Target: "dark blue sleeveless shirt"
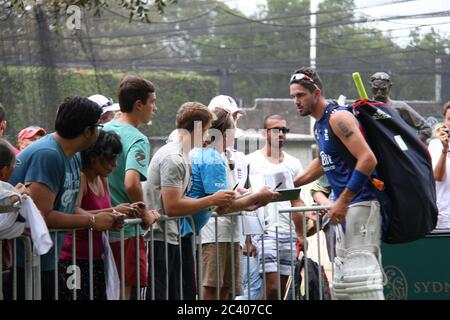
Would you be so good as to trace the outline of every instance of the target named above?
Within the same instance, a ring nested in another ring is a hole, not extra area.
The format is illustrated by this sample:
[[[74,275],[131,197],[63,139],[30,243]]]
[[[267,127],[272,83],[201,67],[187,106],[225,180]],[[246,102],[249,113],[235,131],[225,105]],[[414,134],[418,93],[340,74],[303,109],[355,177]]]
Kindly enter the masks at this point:
[[[338,152],[338,150],[334,144],[331,136],[334,135],[329,125],[329,118],[333,110],[349,110],[345,107],[336,107],[336,105],[329,103],[326,107],[322,118],[316,122],[314,132],[319,148],[319,158],[322,164],[326,176],[337,199],[345,188],[351,177],[353,171],[353,167],[349,166]],[[376,199],[374,188],[369,181],[354,198],[351,202],[351,204]]]

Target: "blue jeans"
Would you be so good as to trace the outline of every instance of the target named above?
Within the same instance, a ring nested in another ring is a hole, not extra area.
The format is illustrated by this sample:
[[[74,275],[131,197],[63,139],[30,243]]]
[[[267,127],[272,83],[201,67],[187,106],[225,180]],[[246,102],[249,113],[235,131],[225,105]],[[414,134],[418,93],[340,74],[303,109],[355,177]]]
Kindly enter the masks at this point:
[[[259,272],[259,262],[258,257],[248,257],[243,254],[241,261],[242,278],[243,283],[242,287],[244,294],[236,297],[236,300],[249,300],[249,294],[248,290],[249,278],[250,280],[250,300],[260,300],[262,293],[262,278]],[[249,270],[248,267],[248,258],[249,260]]]

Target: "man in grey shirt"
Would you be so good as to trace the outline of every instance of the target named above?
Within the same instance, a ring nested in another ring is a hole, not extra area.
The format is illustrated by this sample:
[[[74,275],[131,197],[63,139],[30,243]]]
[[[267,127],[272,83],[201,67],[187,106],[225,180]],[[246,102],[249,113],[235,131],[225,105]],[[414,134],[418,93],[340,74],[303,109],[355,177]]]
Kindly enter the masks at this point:
[[[178,217],[189,215],[213,206],[228,207],[234,198],[235,193],[231,190],[221,190],[211,195],[197,199],[185,197],[189,187],[191,172],[189,153],[193,147],[201,147],[204,135],[211,125],[213,116],[206,106],[196,102],[187,102],[179,108],[176,117],[176,125],[178,132],[178,138],[161,147],[152,158],[148,171],[148,179],[144,185],[144,197],[146,205],[155,209],[163,216]],[[164,299],[175,300],[180,300],[180,264],[178,234],[178,220],[156,222],[154,229],[154,254],[152,258],[150,249],[148,256],[149,262],[154,258],[155,299],[160,300]],[[149,268],[149,288],[151,285],[151,268]],[[193,130],[197,124],[201,124],[201,130]],[[151,290],[147,290],[147,299],[151,299]],[[168,231],[165,237],[165,227]],[[196,133],[201,137],[194,137]],[[145,236],[149,238],[149,231]]]
[[[421,115],[405,102],[396,100],[392,100],[389,98],[389,94],[392,84],[389,74],[382,72],[375,72],[370,78],[370,84],[373,95],[373,99],[387,104],[395,109],[406,123],[417,131],[419,137],[425,144],[429,140],[432,134],[432,130],[430,126]]]

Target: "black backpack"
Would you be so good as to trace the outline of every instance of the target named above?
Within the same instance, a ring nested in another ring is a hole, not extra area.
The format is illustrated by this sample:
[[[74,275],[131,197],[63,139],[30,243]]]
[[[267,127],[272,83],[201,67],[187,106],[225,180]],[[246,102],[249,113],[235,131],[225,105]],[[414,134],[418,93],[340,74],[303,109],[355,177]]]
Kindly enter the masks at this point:
[[[436,227],[438,211],[436,203],[436,196],[435,183],[430,155],[426,146],[418,137],[416,133],[400,116],[397,111],[383,103],[371,100],[357,100],[347,109],[354,114],[363,129],[366,141],[376,156],[378,163],[376,169],[378,177],[384,184],[384,189],[376,192],[381,205],[381,209],[383,220],[383,241],[387,243],[402,243],[416,240],[431,232]],[[331,130],[330,139],[333,139],[338,151],[350,167],[354,167],[357,162]]]
[[[293,300],[306,300],[306,294],[302,294],[301,290],[302,278],[301,271],[306,270],[305,265],[306,260],[308,264],[308,300],[321,300],[320,293],[320,287],[322,287],[322,300],[331,300],[331,293],[328,280],[322,265],[320,271],[317,263],[308,257],[307,261],[304,256],[299,260],[297,260],[295,264],[294,275],[294,280],[293,282],[295,295]],[[319,271],[322,275],[321,282],[320,284],[319,277]],[[292,299],[292,292],[289,292],[289,298]],[[306,291],[306,285],[304,285],[305,289]]]

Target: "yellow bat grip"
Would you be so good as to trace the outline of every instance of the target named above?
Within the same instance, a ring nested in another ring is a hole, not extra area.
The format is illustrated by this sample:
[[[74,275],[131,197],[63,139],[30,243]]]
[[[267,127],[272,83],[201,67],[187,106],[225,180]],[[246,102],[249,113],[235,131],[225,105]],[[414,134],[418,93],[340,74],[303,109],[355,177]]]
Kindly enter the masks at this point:
[[[368,95],[367,94],[363,83],[359,72],[355,72],[351,74],[353,78],[359,95],[361,99],[368,99]]]

